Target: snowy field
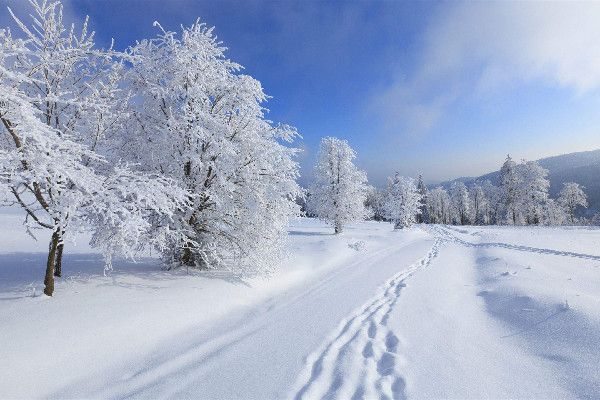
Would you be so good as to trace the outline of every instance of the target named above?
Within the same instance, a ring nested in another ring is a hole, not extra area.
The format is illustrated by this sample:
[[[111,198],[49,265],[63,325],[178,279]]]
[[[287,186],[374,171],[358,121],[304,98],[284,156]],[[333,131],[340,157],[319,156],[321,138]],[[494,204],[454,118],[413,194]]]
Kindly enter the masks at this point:
[[[211,399],[428,398],[598,398],[600,390],[600,230],[587,228],[532,228],[419,226],[394,233],[389,223],[366,222],[349,227],[342,235],[333,236],[331,228],[313,219],[293,220],[289,229],[289,257],[272,277],[246,279],[229,273],[165,272],[153,258],[141,258],[135,262],[117,262],[111,276],[103,276],[102,260],[79,239],[77,245],[67,243],[63,272],[52,299],[41,295],[47,241],[35,242],[24,233],[16,215],[0,214],[0,398],[207,398]]]

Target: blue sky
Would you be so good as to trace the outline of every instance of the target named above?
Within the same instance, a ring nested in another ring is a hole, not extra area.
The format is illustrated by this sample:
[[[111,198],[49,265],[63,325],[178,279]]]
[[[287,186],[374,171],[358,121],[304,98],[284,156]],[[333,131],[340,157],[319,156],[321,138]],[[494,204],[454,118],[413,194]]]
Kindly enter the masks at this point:
[[[367,2],[149,1],[86,1],[67,1],[66,9],[70,19],[89,15],[99,45],[106,45],[112,37],[121,50],[138,40],[157,34],[151,23],[157,19],[166,29],[177,30],[180,24],[190,25],[197,17],[216,28],[216,34],[229,49],[228,57],[246,67],[245,72],[260,80],[271,99],[267,105],[272,120],[296,126],[303,136],[302,181],[308,181],[320,137],[330,135],[347,139],[358,152],[357,163],[366,170],[372,183],[379,185],[396,170],[405,175],[423,174],[429,183],[464,175],[478,175],[498,168],[508,152],[515,158],[535,159],[543,156],[600,148],[600,3],[553,3]],[[0,24],[9,23],[3,5],[10,4],[18,15],[27,15],[24,1],[0,0]]]

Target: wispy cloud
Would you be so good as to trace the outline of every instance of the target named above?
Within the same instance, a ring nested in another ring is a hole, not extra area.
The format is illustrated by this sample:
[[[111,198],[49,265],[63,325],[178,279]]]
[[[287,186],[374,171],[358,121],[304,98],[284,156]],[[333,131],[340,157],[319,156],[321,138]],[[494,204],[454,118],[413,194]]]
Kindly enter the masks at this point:
[[[538,81],[546,85],[571,89],[575,96],[600,89],[600,3],[567,2],[557,3],[487,2],[450,3],[439,9],[437,14],[430,18],[411,73],[398,74],[384,90],[370,99],[369,106],[379,117],[385,128],[412,134],[422,134],[432,129],[457,101],[472,94],[491,93],[516,84]]]

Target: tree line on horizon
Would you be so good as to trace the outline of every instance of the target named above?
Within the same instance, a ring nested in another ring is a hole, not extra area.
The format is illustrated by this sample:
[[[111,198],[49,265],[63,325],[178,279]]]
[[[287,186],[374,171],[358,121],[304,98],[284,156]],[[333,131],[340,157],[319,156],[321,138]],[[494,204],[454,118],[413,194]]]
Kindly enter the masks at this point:
[[[535,161],[516,162],[508,155],[500,170],[500,185],[495,186],[489,180],[474,183],[468,187],[461,181],[454,182],[448,191],[442,185],[429,190],[424,183],[421,175],[416,179],[402,176],[398,173],[388,178],[386,187],[379,189],[368,185],[366,175],[352,163],[356,155],[346,141],[333,138],[324,138],[321,143],[315,173],[315,181],[308,189],[306,199],[300,202],[306,215],[320,218],[331,222],[335,233],[340,233],[344,225],[366,219],[392,222],[395,230],[408,227],[415,223],[465,225],[545,225],[550,226],[600,223],[598,215],[590,219],[577,218],[577,209],[587,207],[587,198],[582,186],[574,182],[566,182],[556,199],[550,198],[548,191],[549,187],[548,172]]]

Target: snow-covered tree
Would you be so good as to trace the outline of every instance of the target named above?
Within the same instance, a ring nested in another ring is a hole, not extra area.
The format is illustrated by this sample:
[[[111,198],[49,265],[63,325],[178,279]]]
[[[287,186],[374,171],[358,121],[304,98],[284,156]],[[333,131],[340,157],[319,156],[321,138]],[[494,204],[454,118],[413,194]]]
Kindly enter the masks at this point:
[[[308,192],[305,188],[301,188],[301,195],[297,195],[295,199],[296,204],[297,204],[300,209],[300,215],[302,216],[311,217],[310,212],[308,209],[307,204],[307,200]]]
[[[567,215],[564,209],[558,202],[553,199],[548,199],[543,206],[542,223],[545,225],[554,226],[563,225],[567,220]]]
[[[520,186],[518,193],[519,198],[517,202],[520,212],[523,216],[526,224],[540,224],[542,217],[544,204],[548,199],[548,191],[550,184],[547,178],[548,171],[540,166],[536,161],[525,161],[517,166],[517,172],[519,176],[518,182]]]
[[[465,225],[470,223],[469,217],[470,218],[471,207],[469,195],[469,192],[466,186],[463,182],[454,182],[451,187],[450,194],[455,211],[458,224]]]
[[[501,195],[501,190],[499,187],[495,186],[487,179],[481,186],[487,201],[486,214],[487,224],[497,224],[501,222],[502,218],[501,212],[503,208],[503,205]]]
[[[443,187],[437,187],[430,191],[429,190],[427,201],[429,215],[431,223],[444,224],[448,224],[452,222],[452,206],[449,194]]]
[[[600,212],[596,212],[592,217],[590,220],[590,225],[595,226],[600,226]]]
[[[62,6],[59,2],[38,2],[32,1],[32,23],[27,25],[10,12],[22,35],[16,38],[8,28],[0,31],[0,184],[5,185],[26,214],[25,226],[31,234],[38,228],[51,230],[51,237],[45,277],[45,294],[52,295],[54,290],[54,275],[60,276],[64,239],[74,229],[92,229],[94,233],[93,245],[101,247],[109,266],[113,252],[133,252],[143,242],[150,242],[150,230],[146,219],[150,214],[159,219],[168,219],[172,208],[185,204],[185,197],[177,198],[178,190],[171,187],[171,182],[155,176],[135,174],[124,165],[108,161],[104,153],[108,131],[114,131],[124,120],[119,95],[118,80],[123,70],[115,52],[94,48],[93,33],[87,33],[87,18],[80,32],[76,34],[73,26],[67,28],[63,25]]]
[[[429,223],[430,221],[427,204],[428,189],[427,188],[423,181],[422,175],[419,175],[417,182],[417,189],[420,195],[420,201],[421,205],[420,208],[420,212],[417,216],[417,223]]]
[[[385,195],[384,191],[379,190],[373,186],[369,185],[367,189],[367,194],[365,202],[365,206],[368,210],[370,217],[377,221],[385,220],[385,208],[384,210]]]
[[[209,27],[198,21],[188,27],[182,27],[180,34],[165,30],[157,22],[158,36],[138,43],[130,49],[131,64],[126,76],[133,93],[130,123],[120,147],[123,158],[138,165],[141,171],[162,174],[178,183],[188,194],[192,204],[190,208],[180,210],[171,229],[186,234],[184,241],[175,242],[163,254],[169,265],[185,265],[200,268],[222,268],[248,273],[269,271],[279,259],[289,217],[300,212],[295,200],[301,192],[295,180],[298,175],[298,166],[294,157],[297,150],[288,146],[298,135],[294,128],[284,125],[274,125],[266,119],[263,104],[267,99],[259,81],[240,73],[242,67],[226,58],[222,47]]]
[[[400,229],[411,226],[416,220],[417,215],[421,213],[421,196],[414,179],[401,176],[397,172],[393,178],[388,178],[388,183],[386,192],[385,203],[386,217],[394,223],[394,229]]]
[[[490,205],[485,193],[481,185],[476,182],[470,190],[471,206],[471,215],[470,217],[474,224],[479,225],[489,224],[489,210]]]
[[[587,197],[580,185],[574,182],[565,183],[563,188],[559,194],[558,202],[564,209],[568,217],[569,222],[574,225],[575,221],[575,212],[578,207],[587,207]]]
[[[315,180],[310,190],[310,195],[311,208],[318,217],[332,223],[336,234],[341,232],[346,224],[364,219],[368,212],[364,205],[367,193],[367,177],[365,172],[360,170],[353,164],[356,154],[346,141],[331,137],[326,137],[321,140],[315,168]]]
[[[521,216],[519,212],[519,190],[520,186],[519,177],[516,164],[509,155],[508,155],[500,171],[501,195],[505,215],[504,218],[504,222],[510,224],[515,225],[519,223],[521,219]]]

